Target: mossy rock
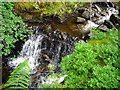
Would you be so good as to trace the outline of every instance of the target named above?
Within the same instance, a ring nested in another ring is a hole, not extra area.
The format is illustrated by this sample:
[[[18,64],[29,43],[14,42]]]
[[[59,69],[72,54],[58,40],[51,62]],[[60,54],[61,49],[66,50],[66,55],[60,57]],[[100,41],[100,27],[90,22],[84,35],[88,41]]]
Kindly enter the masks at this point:
[[[31,15],[33,15],[34,18],[36,15],[36,13],[38,18],[38,13],[40,17],[49,16],[53,16],[51,15],[56,16],[58,16],[60,19],[68,14],[72,13],[78,8],[84,5],[86,3],[76,2],[15,2],[14,4],[14,8],[15,10],[14,11],[16,14],[21,16],[22,17],[27,15],[23,15],[21,14],[26,14],[24,13]]]

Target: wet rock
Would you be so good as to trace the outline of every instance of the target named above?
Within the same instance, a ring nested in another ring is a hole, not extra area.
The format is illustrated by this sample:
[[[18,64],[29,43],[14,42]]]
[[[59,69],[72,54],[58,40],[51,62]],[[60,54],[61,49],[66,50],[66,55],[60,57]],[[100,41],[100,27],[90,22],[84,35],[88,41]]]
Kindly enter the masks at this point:
[[[91,18],[92,21],[95,22],[99,20],[99,17],[95,17]]]
[[[119,24],[120,26],[120,17],[117,15],[113,14],[110,18],[110,20],[114,25]]]
[[[106,27],[108,26],[103,25],[101,25],[97,28],[104,32],[106,32],[108,28]]]
[[[92,13],[94,13],[94,16],[97,17],[101,16],[100,12],[94,7],[91,9],[93,10]]]
[[[96,4],[101,10],[101,11],[106,9],[108,6],[107,2],[95,2],[92,4]],[[105,0],[103,0],[103,1],[104,1]]]
[[[101,12],[101,10],[99,6],[95,4],[94,7],[98,10],[96,11]]]
[[[101,12],[99,13],[103,16],[109,15],[105,12]]]
[[[114,7],[114,4],[111,2],[107,2],[107,3],[109,6],[110,7]]]
[[[79,8],[78,10],[77,8],[77,13],[81,13],[80,14],[84,12],[85,9],[83,8]]]
[[[110,29],[115,28],[115,27],[111,21],[107,20],[105,20],[104,25],[105,25]]]
[[[75,22],[80,23],[87,21],[86,20],[86,19],[81,17],[77,17],[77,21]]]
[[[82,17],[83,17],[87,19],[91,18],[90,17],[90,12],[88,11],[84,11],[82,15]]]
[[[46,25],[44,32],[45,31],[49,32],[52,31],[52,26],[50,25]]]
[[[99,12],[96,12],[94,16],[96,17],[100,17],[101,16]]]
[[[51,63],[52,61],[48,55],[44,53],[41,53],[40,51],[39,55],[40,55],[45,59],[43,60],[47,61]]]
[[[84,18],[89,19],[92,17],[94,17],[95,13],[96,12],[90,9],[92,8],[85,10],[82,14],[81,16]]]
[[[83,25],[79,24],[77,25],[78,29],[79,30],[80,30],[82,34],[89,34],[90,32],[90,30],[89,29],[85,29],[85,27]]]

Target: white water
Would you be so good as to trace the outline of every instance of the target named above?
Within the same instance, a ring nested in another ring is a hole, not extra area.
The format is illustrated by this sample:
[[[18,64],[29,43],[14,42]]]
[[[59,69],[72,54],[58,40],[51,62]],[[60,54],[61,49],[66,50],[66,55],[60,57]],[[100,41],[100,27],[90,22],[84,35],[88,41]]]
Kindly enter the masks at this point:
[[[108,12],[108,14],[104,16],[100,16],[98,21],[96,23],[98,24],[102,24],[106,21],[104,20],[110,20],[111,15],[114,14],[119,14],[118,10],[114,9],[116,8],[109,7],[106,11]]]
[[[24,44],[19,56],[14,60],[13,60],[9,62],[9,66],[16,68],[19,64],[27,60],[28,60],[29,65],[31,69],[31,74],[36,73],[37,69],[36,71],[36,66],[40,65],[39,64],[38,60],[39,54],[40,51],[41,53],[41,44],[43,37],[43,35],[39,35],[39,36],[36,37],[38,38],[33,37],[29,37],[31,38],[24,43],[26,44]]]

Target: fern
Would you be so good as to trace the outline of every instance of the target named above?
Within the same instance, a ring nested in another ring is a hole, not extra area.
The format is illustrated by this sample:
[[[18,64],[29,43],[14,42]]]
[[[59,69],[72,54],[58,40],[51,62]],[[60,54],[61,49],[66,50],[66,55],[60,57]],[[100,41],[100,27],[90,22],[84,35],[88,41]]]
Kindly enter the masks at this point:
[[[9,89],[7,88],[28,88],[29,84],[28,85],[29,78],[30,68],[28,64],[28,61],[24,61],[26,62],[21,63],[11,74],[9,77],[9,79],[5,85],[3,85],[3,88]]]

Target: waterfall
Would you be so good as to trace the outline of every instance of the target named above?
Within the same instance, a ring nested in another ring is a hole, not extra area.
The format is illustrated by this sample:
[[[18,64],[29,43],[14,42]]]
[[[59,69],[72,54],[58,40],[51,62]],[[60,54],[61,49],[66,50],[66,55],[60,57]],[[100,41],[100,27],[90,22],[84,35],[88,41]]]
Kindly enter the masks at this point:
[[[17,57],[15,59],[8,62],[8,65],[14,69],[21,63],[27,60],[28,60],[29,65],[31,69],[31,74],[30,72],[31,78],[30,87],[40,87],[40,83],[50,74],[47,65],[50,63],[54,66],[56,70],[54,71],[59,72],[59,69],[58,64],[61,60],[62,57],[68,54],[72,53],[75,41],[77,43],[76,38],[72,37],[71,36],[61,32],[57,31],[54,32],[47,34],[40,33],[30,37],[24,44],[21,51]],[[38,28],[36,28],[37,33],[41,30]],[[36,80],[34,79],[35,77],[36,79]]]
[[[55,68],[55,72],[60,72],[60,67],[59,69],[58,65],[61,61],[61,58],[67,55],[73,53],[74,43],[80,42],[79,36],[72,36],[68,34],[63,31],[60,31],[60,29],[66,29],[68,32],[70,28],[67,27],[62,27],[63,26],[63,24],[59,24],[59,25],[56,24],[54,25],[53,23],[53,26],[58,26],[60,25],[62,28],[60,28],[56,27],[52,32],[47,33],[42,29],[46,29],[39,26],[34,26],[34,25],[31,27],[32,29],[35,33],[35,35],[30,37],[24,44],[21,51],[18,56],[14,60],[8,61],[8,65],[14,69],[21,63],[27,60],[31,69],[31,78],[30,87],[40,87],[40,83],[50,74],[47,66],[50,62]],[[103,24],[105,20],[109,20],[111,15],[114,14],[118,14],[118,11],[111,7],[107,7],[110,8],[106,11],[108,11],[108,15],[104,16],[96,17],[94,17],[99,19],[98,21],[86,20],[85,24],[79,24],[79,28],[75,26],[78,26],[76,23],[74,25],[68,24],[69,26],[70,27],[74,26],[75,28],[72,28],[74,32],[78,30],[86,34],[85,32],[95,27],[98,28],[101,23]],[[100,7],[96,5],[94,6],[97,8],[97,12],[101,12],[102,11]],[[49,29],[52,24],[51,23],[48,28]],[[83,25],[85,27],[80,27]],[[47,25],[43,27],[45,27],[48,25],[46,24]],[[76,32],[75,34],[77,34]],[[72,30],[71,31],[72,33]],[[87,34],[88,36],[88,33]]]
[[[39,65],[39,62],[37,61],[39,56],[39,54],[41,51],[41,43],[44,36],[42,35],[38,35],[37,38],[35,36],[29,37],[31,38],[27,40],[23,46],[22,50],[21,50],[20,54],[16,59],[9,62],[9,66],[13,66],[11,67],[15,68],[21,63],[27,60],[28,60],[30,68],[31,68],[31,73],[36,73],[37,70],[34,68]]]

